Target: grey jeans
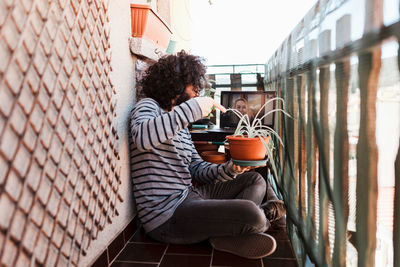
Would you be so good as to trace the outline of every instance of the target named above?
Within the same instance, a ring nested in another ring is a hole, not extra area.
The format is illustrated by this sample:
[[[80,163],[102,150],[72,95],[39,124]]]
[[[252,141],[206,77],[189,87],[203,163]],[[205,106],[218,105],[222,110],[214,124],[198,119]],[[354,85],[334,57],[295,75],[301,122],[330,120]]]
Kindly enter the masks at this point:
[[[263,199],[266,192],[267,185],[263,177],[258,172],[247,172],[237,176],[236,179],[222,183],[204,185],[197,188],[191,188],[187,197],[177,208],[171,218],[163,224],[147,234],[155,240],[167,243],[178,244],[186,244],[195,243],[211,238],[209,237],[230,236],[263,232],[269,228],[270,224],[266,218],[264,212],[259,207]]]

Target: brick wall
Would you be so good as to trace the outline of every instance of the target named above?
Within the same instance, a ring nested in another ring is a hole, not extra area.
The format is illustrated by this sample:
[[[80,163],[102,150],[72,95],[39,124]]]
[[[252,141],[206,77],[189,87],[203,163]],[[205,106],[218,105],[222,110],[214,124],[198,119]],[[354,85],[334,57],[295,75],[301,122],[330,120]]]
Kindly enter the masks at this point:
[[[118,212],[116,206],[122,198],[118,191],[121,180],[116,143],[117,134],[116,115],[116,92],[110,78],[111,65],[110,36],[108,13],[109,1],[71,0],[1,0],[0,5],[0,242],[0,261],[3,266],[29,266],[31,262],[53,266],[78,265],[81,255],[85,255],[91,243]]]

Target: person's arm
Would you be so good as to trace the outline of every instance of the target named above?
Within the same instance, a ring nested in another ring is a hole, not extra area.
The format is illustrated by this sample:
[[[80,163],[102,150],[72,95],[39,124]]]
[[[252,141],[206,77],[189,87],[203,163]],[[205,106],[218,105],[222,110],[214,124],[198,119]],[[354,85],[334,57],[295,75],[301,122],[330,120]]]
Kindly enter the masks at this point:
[[[192,146],[192,158],[190,166],[190,170],[192,179],[196,181],[204,184],[211,183],[223,182],[235,179],[237,175],[260,167],[264,167],[266,165],[254,166],[241,166],[233,164],[232,160],[226,162],[221,164],[215,164],[204,161],[197,152],[193,144]]]
[[[199,155],[195,148],[192,144],[192,158],[190,166],[190,170],[193,181],[194,180],[205,184],[208,183],[224,182],[227,181],[232,180],[239,174],[247,170],[234,168],[237,167],[230,161],[220,164],[215,164],[204,161]]]
[[[193,122],[201,118],[202,111],[197,101],[194,98],[174,107],[172,111],[162,114],[159,111],[160,109],[157,103],[152,99],[147,98],[137,103],[131,114],[131,131],[133,140],[137,147],[137,149],[142,151],[154,148],[168,140],[173,138],[177,132],[187,127],[190,122]]]
[[[218,108],[222,112],[226,112],[226,109],[221,105],[217,103],[210,97],[196,97],[174,107],[172,111],[162,114],[159,113],[160,108],[155,100],[147,98],[137,103],[131,114],[131,127],[132,137],[137,147],[137,149],[142,151],[157,147],[157,146],[170,139],[179,131],[187,127],[190,122],[193,122],[210,113],[213,107]]]

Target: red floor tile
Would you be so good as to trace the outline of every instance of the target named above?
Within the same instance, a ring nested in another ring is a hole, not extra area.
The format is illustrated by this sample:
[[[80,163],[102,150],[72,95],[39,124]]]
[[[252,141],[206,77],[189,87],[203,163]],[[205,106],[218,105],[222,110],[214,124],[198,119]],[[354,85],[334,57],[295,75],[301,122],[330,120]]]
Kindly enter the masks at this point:
[[[109,262],[108,259],[107,251],[104,251],[100,256],[95,262],[93,265],[92,263],[92,267],[107,267]]]
[[[215,250],[214,249],[212,264],[212,266],[227,266],[248,267],[262,267],[262,263],[260,259],[252,260],[254,259],[248,259],[237,256],[233,254],[228,253]]]
[[[138,229],[131,239],[130,238],[129,242],[144,243],[162,244],[160,242],[151,238],[147,235],[145,233],[143,229],[144,228],[139,228],[141,229]]]
[[[293,253],[292,247],[290,241],[285,241],[277,240],[277,247],[274,253],[267,257],[265,258],[277,258],[290,259],[294,259],[295,257]]]
[[[203,242],[191,245],[172,245],[174,244],[169,245],[166,254],[181,254],[202,255],[211,255],[212,251],[212,248],[208,241],[204,241],[206,242]]]
[[[144,233],[143,229],[138,229],[125,248],[118,257],[112,266],[115,267],[170,267],[214,267],[227,266],[258,267],[267,266],[294,267],[298,266],[287,234],[285,229],[273,230],[266,232],[276,238],[277,242],[277,250],[271,255],[262,259],[253,260],[240,257],[229,253],[213,250],[208,241],[190,245],[182,245],[164,244],[152,239]]]
[[[124,238],[125,243],[129,241],[137,230],[136,221],[137,220],[132,220],[124,230]]]
[[[163,258],[159,267],[208,267],[210,266],[211,256],[189,255],[165,255]]]
[[[162,244],[144,244],[132,243],[128,243],[127,245],[115,261],[131,261],[140,262],[155,263],[159,263],[168,245]]]
[[[297,261],[294,259],[276,259],[270,258],[266,257],[268,258],[263,258],[262,260],[265,267],[271,267],[275,266],[284,267],[298,267]]]
[[[110,266],[113,267],[156,267],[159,265],[157,264],[152,264],[140,263],[124,262],[115,262]]]
[[[285,229],[281,229],[283,230],[270,230],[265,233],[268,234],[272,236],[277,240],[289,240],[288,234],[287,233]]]
[[[108,249],[109,257],[109,261],[112,262],[118,254],[124,247],[125,243],[123,234],[121,232],[116,239],[109,245]]]

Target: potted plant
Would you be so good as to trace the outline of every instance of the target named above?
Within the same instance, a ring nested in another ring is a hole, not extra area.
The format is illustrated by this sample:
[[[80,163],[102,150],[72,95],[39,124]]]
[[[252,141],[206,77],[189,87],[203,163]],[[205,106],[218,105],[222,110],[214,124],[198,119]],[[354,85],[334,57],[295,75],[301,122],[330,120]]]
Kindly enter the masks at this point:
[[[265,106],[274,101],[278,102],[281,101],[284,105],[284,99],[277,97],[268,101],[260,108],[252,121],[251,122],[248,114],[243,114],[235,109],[227,109],[234,113],[240,119],[233,135],[227,136],[226,138],[229,144],[229,149],[230,155],[235,164],[253,166],[265,165],[267,156],[273,164],[273,150],[276,148],[272,137],[273,135],[282,145],[282,141],[279,135],[270,127],[262,124],[263,119],[274,112],[281,112],[290,117],[292,117],[282,109],[273,109],[267,112],[263,116],[259,117],[260,112],[264,109]]]
[[[143,38],[152,42],[159,47],[165,52],[169,44],[172,33],[171,29],[165,21],[148,5],[131,4],[131,21],[132,37],[137,38]]]
[[[212,151],[204,151],[200,153],[201,158],[205,161],[216,164],[218,164],[226,162],[226,157],[225,153],[211,150]]]

